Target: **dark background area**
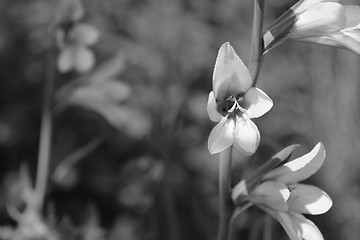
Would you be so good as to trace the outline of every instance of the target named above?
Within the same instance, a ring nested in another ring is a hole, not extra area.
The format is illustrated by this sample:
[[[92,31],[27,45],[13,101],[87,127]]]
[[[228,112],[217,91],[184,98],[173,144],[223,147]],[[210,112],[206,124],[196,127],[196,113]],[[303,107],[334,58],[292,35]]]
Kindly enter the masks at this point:
[[[215,239],[218,219],[217,196],[218,157],[207,153],[207,137],[213,126],[207,115],[206,105],[217,52],[222,42],[229,41],[246,64],[249,54],[252,16],[252,1],[228,0],[223,1],[213,0],[83,0],[86,13],[83,21],[96,27],[100,33],[100,39],[92,48],[98,61],[94,71],[117,54],[124,62],[122,70],[112,77],[122,84],[125,98],[118,102],[102,102],[98,110],[90,109],[81,102],[70,102],[59,108],[55,100],[53,147],[45,215],[54,214],[60,230],[63,225],[68,229],[78,229],[91,218],[102,228],[106,239],[165,239],[170,240]],[[357,240],[360,235],[360,158],[359,96],[360,78],[360,57],[344,50],[295,42],[287,42],[266,55],[257,85],[274,100],[274,106],[270,112],[256,121],[262,136],[258,152],[248,160],[235,154],[233,170],[234,185],[248,171],[288,145],[300,142],[302,146],[297,155],[307,152],[319,141],[323,142],[327,150],[327,157],[324,165],[317,174],[307,180],[328,192],[335,204],[326,215],[308,217],[318,225],[326,240],[338,239]],[[5,209],[9,201],[21,207],[21,187],[18,170],[24,163],[28,164],[32,181],[35,180],[43,89],[45,79],[47,43],[45,29],[56,11],[56,1],[21,1],[0,0],[0,226],[15,225]],[[251,208],[237,224],[239,239],[255,239],[265,215],[259,210]],[[69,154],[95,140],[98,146],[71,167],[63,178],[54,178],[54,172]],[[265,28],[296,1],[266,1]],[[80,77],[74,73],[56,74],[56,86],[57,92]],[[278,223],[274,224],[274,236],[282,236],[283,232]],[[83,76],[85,82],[92,72]]]

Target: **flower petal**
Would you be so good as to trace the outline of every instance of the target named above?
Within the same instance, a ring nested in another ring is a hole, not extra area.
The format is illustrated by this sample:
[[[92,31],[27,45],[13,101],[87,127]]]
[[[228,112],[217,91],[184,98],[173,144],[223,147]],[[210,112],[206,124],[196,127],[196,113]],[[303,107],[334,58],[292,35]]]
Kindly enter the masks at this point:
[[[290,191],[289,190],[285,184],[271,181],[266,181],[258,186],[251,194],[250,197],[250,201],[255,204],[258,205],[262,205],[266,207],[268,207],[274,210],[279,211],[286,212],[288,209],[287,201],[290,195]]]
[[[275,167],[280,165],[283,161],[287,161],[291,156],[294,151],[301,145],[298,144],[294,144],[285,148],[280,151],[275,155],[268,160],[255,171],[247,181],[248,185],[253,185],[251,184],[257,185],[259,181],[262,181],[262,176],[274,169]]]
[[[289,216],[291,217],[293,221],[297,223],[300,229],[301,236],[302,238],[300,239],[309,240],[324,240],[324,239],[321,232],[320,231],[314,223],[308,219],[305,218],[302,214],[294,212],[290,211],[292,212],[289,212]]]
[[[248,198],[249,194],[247,187],[247,184],[245,180],[242,180],[234,186],[231,192],[231,198],[235,204],[236,205],[238,205],[241,201],[245,199],[246,203],[248,201],[247,196]]]
[[[207,106],[207,110],[209,117],[212,121],[217,122],[221,121],[222,117],[223,117],[217,110],[217,106],[214,93],[212,90],[209,94],[209,96]]]
[[[76,70],[80,73],[83,73],[89,71],[94,66],[95,62],[95,58],[94,54],[90,49],[83,47],[77,47],[74,51],[73,55],[74,57],[74,66]]]
[[[249,71],[245,65],[236,53],[230,43],[226,42],[220,48],[217,57],[214,70],[213,77],[213,87],[215,98],[222,101],[230,96],[236,96],[245,93],[250,87],[252,83],[252,78]]]
[[[323,191],[319,188],[311,185],[301,184],[295,184],[289,186],[290,192],[290,196],[287,201],[289,208],[294,211],[303,213],[307,214],[311,214],[315,215],[325,213],[330,209],[332,205],[332,201],[330,197]]]
[[[302,0],[298,2],[292,7],[290,8],[296,13],[301,13],[305,11],[311,7],[317,4],[325,2],[338,2],[341,0]]]
[[[332,2],[327,2],[319,4],[313,6],[299,15],[297,21],[296,21],[289,37],[295,39],[305,37],[309,37],[323,35],[329,33],[337,32],[345,27],[346,23],[345,10],[341,4]]]
[[[256,118],[261,116],[268,112],[272,107],[273,106],[273,102],[269,96],[264,92],[258,88],[252,87],[246,93],[244,97],[245,102],[249,104],[250,104],[246,113],[250,118]]]
[[[275,169],[264,176],[264,180],[272,180],[281,182],[287,184],[295,183],[305,179],[309,177],[315,173],[322,165],[324,161],[326,153],[325,149],[322,143],[318,143],[312,150],[312,151],[308,153],[281,166]]]
[[[234,147],[235,147],[240,151],[247,155],[251,155],[256,152],[257,149],[259,145],[260,139],[260,134],[258,129],[254,122],[249,119],[245,119],[242,117],[237,117],[234,135]]]
[[[356,40],[356,39],[360,39],[360,30],[352,29],[341,30],[340,32],[325,36],[304,38],[300,39],[301,41],[306,42],[314,43],[316,44],[343,48],[347,49],[355,53],[356,54],[360,55],[360,40]]]
[[[230,147],[233,143],[234,141],[234,136],[235,122],[232,118],[223,117],[221,121],[216,125],[210,133],[208,141],[208,148],[210,153],[212,154],[219,153],[225,150]]]
[[[265,212],[271,216],[280,223],[291,240],[303,240],[301,232],[300,224],[293,219],[288,213],[284,212],[278,212],[273,210],[269,208],[263,208],[261,207]]]
[[[346,29],[342,31],[341,32],[345,35],[339,34],[333,37],[333,39],[337,41],[342,47],[346,48],[355,53],[359,55],[360,55],[360,27],[356,27],[358,28]]]
[[[291,211],[287,212],[288,213],[274,211],[268,208],[262,208],[263,210],[277,220],[282,226],[291,240],[324,240],[324,239],[320,231],[314,223],[308,219],[305,218],[302,214]]]
[[[72,48],[66,47],[68,48],[65,48],[61,51],[57,60],[57,67],[59,71],[59,72],[64,73],[69,72],[73,67],[74,63],[73,59],[73,55]]]
[[[88,24],[82,23],[80,23],[76,25],[75,26],[69,34],[69,38],[73,40],[76,43],[82,45],[91,45],[96,43],[99,37],[99,33],[97,29],[94,27]]]
[[[348,5],[347,6],[343,6],[345,10],[346,20],[346,24],[345,28],[355,27],[360,24],[360,6]]]

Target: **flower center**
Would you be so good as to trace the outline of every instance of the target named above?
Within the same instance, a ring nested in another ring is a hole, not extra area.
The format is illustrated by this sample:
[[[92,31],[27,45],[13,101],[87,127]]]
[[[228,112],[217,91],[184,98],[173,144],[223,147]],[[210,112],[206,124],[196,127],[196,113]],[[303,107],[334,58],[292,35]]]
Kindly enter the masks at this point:
[[[240,115],[244,114],[247,110],[245,107],[245,102],[243,96],[243,95],[234,96],[232,95],[222,101],[217,103],[217,111],[224,116],[228,115],[232,115],[232,116],[236,115]]]

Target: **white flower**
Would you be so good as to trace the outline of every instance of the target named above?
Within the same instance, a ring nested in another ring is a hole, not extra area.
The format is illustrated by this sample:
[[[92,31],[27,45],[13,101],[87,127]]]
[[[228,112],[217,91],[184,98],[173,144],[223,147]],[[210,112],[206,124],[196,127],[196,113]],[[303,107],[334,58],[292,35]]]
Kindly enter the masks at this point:
[[[219,122],[210,133],[208,144],[209,152],[213,154],[221,152],[233,145],[237,149],[245,154],[250,155],[254,153],[259,145],[260,137],[259,131],[251,119],[259,117],[263,115],[270,110],[273,104],[271,99],[265,93],[259,89],[251,86],[252,82],[251,76],[247,68],[229,43],[224,43],[219,50],[214,70],[213,79],[213,91],[210,92],[207,107],[208,115],[212,121]]]
[[[60,72],[64,73],[69,71],[74,70],[81,73],[89,71],[93,67],[95,63],[95,57],[93,52],[89,47],[97,42],[99,37],[99,33],[97,29],[92,26],[88,24],[82,23],[76,23],[72,28],[67,31],[60,29],[58,30],[57,43],[60,51],[57,63],[58,68]]]
[[[264,53],[287,39],[292,39],[307,42],[336,47],[340,47],[348,49],[360,55],[360,6],[346,5],[339,4],[340,0],[301,0],[292,7],[274,22],[274,24],[268,29],[264,35]]]
[[[315,215],[327,212],[332,207],[332,200],[326,193],[317,187],[310,185],[297,183],[315,174],[324,162],[325,156],[325,147],[319,142],[312,151],[296,159],[290,161],[264,174],[259,184],[253,190],[250,194],[248,194],[243,180],[236,186],[232,196],[234,201],[241,195],[246,196],[247,201],[256,205],[274,218],[281,224],[291,240],[322,240],[323,236],[315,224],[303,216],[303,213]]]

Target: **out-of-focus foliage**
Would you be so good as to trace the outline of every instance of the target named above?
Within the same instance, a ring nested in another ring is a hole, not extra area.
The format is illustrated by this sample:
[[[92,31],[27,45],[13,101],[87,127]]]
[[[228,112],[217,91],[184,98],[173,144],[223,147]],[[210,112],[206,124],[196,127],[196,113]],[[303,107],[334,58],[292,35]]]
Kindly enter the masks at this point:
[[[46,203],[48,207],[43,218],[36,219],[59,239],[165,239],[169,240],[192,239],[215,239],[217,222],[217,181],[218,159],[207,152],[207,137],[213,126],[207,115],[206,106],[216,54],[221,44],[228,40],[246,64],[249,53],[252,11],[252,1],[228,0],[161,0],[145,1],[123,0],[83,0],[85,15],[81,21],[95,27],[99,32],[98,42],[92,46],[97,62],[92,70],[82,75],[71,72],[64,74],[56,73],[56,90],[54,106],[54,133],[50,174],[73,152],[80,149],[101,136],[101,143],[84,157],[73,162],[63,181],[50,181]],[[327,149],[327,156],[324,166],[317,176],[311,178],[334,199],[334,207],[325,215],[311,218],[320,228],[326,239],[358,239],[360,219],[359,156],[360,147],[359,128],[359,58],[350,52],[300,43],[289,42],[266,54],[258,85],[274,100],[274,108],[257,122],[262,137],[258,153],[248,162],[240,156],[234,156],[234,183],[285,146],[296,143],[302,144],[305,152],[318,141],[322,141]],[[23,186],[18,177],[21,163],[26,162],[29,166],[32,186],[35,176],[43,88],[47,65],[48,27],[55,14],[58,1],[18,1],[2,0],[0,5],[0,222],[2,235],[11,234],[19,225],[9,214],[9,202],[14,203],[20,212],[23,206]],[[251,208],[238,222],[234,234],[244,239],[256,239],[263,226],[263,212]],[[269,24],[295,2],[267,1],[265,27]],[[274,224],[276,240],[284,235],[280,227]]]

